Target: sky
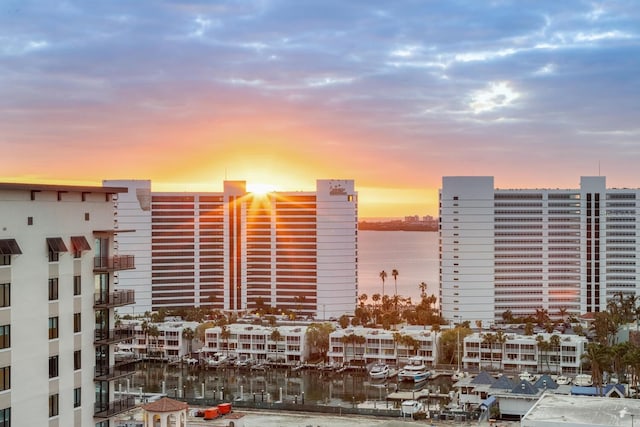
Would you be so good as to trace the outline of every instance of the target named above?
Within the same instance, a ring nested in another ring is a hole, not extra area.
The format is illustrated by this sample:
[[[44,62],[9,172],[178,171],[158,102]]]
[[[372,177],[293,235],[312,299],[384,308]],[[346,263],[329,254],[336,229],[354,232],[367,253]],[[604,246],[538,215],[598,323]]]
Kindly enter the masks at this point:
[[[580,176],[605,175],[608,187],[640,187],[640,1],[529,0],[514,1],[234,0],[95,0],[89,1],[1,0],[0,5],[0,181],[101,185],[103,179],[151,179],[154,191],[221,191],[223,180],[246,180],[248,186],[265,185],[277,190],[314,190],[316,179],[355,179],[361,218],[438,215],[438,192],[444,175],[491,175],[498,188],[579,188]]]

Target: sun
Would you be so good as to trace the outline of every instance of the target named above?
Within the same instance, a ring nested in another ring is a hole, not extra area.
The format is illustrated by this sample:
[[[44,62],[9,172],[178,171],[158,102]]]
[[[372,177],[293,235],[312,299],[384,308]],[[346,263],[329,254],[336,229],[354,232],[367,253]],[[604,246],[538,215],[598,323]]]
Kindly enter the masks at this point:
[[[256,195],[265,195],[271,192],[275,191],[275,186],[271,185],[272,184],[260,183],[247,183],[247,191]]]

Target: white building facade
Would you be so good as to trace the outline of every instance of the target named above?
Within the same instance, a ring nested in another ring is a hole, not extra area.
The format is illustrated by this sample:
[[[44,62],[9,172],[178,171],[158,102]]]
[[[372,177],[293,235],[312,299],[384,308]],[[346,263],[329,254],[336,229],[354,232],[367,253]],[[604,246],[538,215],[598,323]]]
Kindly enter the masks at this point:
[[[225,355],[232,355],[238,358],[245,358],[257,362],[273,362],[293,364],[306,362],[310,354],[310,349],[307,344],[306,337],[307,326],[284,326],[270,327],[258,325],[237,324],[233,323],[224,327],[217,326],[205,329],[205,340],[202,352],[205,358],[217,353],[221,353]]]
[[[440,199],[440,296],[442,315],[449,320],[458,317],[472,322],[480,320],[487,325],[500,320],[507,309],[515,316],[535,315],[536,310],[546,310],[552,317],[559,318],[560,310],[572,315],[606,310],[607,301],[617,294],[638,295],[639,278],[637,271],[636,257],[640,252],[637,236],[638,232],[640,189],[607,189],[605,177],[582,177],[578,189],[494,189],[493,177],[443,177]]]
[[[582,357],[585,352],[588,341],[584,336],[569,334],[555,334],[556,339],[552,338],[554,334],[543,333],[528,336],[512,333],[496,334],[490,333],[474,333],[464,338],[462,361],[464,369],[469,371],[490,370],[513,372],[548,373],[555,375],[565,375],[576,374],[580,372]]]
[[[113,217],[113,195],[127,191],[123,188],[0,183],[0,373],[0,426],[84,426],[109,427],[113,416],[134,406],[133,398],[115,399],[113,380],[133,372],[130,368],[116,364],[113,352],[114,343],[131,336],[129,330],[115,328],[113,308],[135,302],[133,292],[114,290],[114,274],[119,270],[134,268],[134,257],[119,254],[113,245],[114,237],[119,231]]]
[[[125,186],[131,190],[118,196],[117,215],[119,223],[137,231],[117,238],[118,247],[136,254],[138,265],[137,271],[121,273],[118,278],[119,287],[136,290],[137,304],[130,309],[137,314],[162,308],[199,307],[239,312],[255,309],[262,305],[321,318],[337,317],[354,312],[357,298],[357,197],[353,180],[318,180],[315,192],[274,192],[262,195],[247,192],[245,181],[225,181],[223,192],[199,193],[168,193],[151,191],[151,181],[105,181],[105,185]]]

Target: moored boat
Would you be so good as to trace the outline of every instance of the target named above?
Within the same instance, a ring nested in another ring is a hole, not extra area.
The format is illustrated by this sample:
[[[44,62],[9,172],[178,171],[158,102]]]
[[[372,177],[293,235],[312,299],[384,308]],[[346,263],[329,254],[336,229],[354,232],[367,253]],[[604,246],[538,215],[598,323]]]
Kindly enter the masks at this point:
[[[416,356],[409,358],[408,363],[402,368],[398,374],[398,379],[401,381],[407,381],[420,382],[425,380],[429,378],[431,374],[427,368],[422,357]]]
[[[385,379],[389,377],[390,372],[390,368],[387,364],[378,362],[374,364],[369,371],[369,375],[371,379]]]
[[[592,386],[593,384],[592,376],[588,374],[577,374],[573,382],[575,386]]]
[[[557,377],[556,382],[559,385],[567,385],[571,384],[571,378],[563,375]]]

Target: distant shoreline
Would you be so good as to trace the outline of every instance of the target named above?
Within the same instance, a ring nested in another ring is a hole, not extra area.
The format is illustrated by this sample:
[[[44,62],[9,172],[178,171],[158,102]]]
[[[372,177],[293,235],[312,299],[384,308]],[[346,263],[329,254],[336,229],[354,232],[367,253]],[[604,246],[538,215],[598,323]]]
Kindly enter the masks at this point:
[[[358,224],[358,230],[377,231],[410,231],[433,232],[438,231],[438,223],[435,221],[415,221],[417,222],[410,221],[396,220],[394,221],[360,221]]]

